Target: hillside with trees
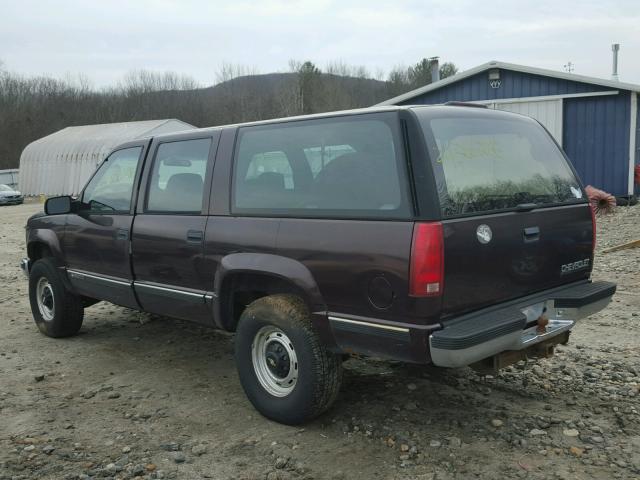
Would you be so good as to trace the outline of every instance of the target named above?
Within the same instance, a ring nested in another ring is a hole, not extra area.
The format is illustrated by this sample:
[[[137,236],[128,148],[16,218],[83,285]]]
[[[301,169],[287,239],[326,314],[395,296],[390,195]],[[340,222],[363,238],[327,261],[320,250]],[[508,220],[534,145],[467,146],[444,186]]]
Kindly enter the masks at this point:
[[[63,80],[46,77],[26,77],[11,72],[0,63],[0,169],[18,167],[20,154],[26,145],[37,139],[69,126],[169,118],[177,118],[199,127],[209,126],[369,106],[431,82],[431,60],[424,59],[409,67],[396,67],[384,78],[382,74],[372,75],[365,68],[334,62],[321,69],[310,61],[301,62],[291,61],[287,72],[262,74],[245,67],[227,64],[220,68],[214,86],[203,87],[190,77],[171,72],[159,73],[142,70],[129,73],[121,82],[110,88],[96,89],[83,77]],[[453,63],[445,63],[439,67],[441,79],[454,74],[458,71]]]

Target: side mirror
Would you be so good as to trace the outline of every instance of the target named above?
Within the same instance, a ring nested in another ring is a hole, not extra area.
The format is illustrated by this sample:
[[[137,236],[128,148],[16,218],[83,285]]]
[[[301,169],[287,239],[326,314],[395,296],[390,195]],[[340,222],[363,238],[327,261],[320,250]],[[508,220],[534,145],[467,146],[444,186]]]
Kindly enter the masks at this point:
[[[71,208],[72,198],[69,196],[60,196],[58,197],[54,197],[47,199],[44,205],[44,210],[47,215],[54,215],[71,213]]]

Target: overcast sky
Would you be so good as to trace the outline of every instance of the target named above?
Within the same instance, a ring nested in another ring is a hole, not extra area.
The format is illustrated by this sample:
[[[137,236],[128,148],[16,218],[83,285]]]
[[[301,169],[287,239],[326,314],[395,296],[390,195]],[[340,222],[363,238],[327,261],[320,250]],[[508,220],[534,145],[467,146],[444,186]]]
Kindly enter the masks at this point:
[[[372,0],[262,1],[231,0],[223,1],[130,0],[62,1],[0,0],[0,59],[8,70],[30,75],[44,74],[62,77],[68,74],[84,73],[96,86],[112,85],[131,69],[170,70],[191,76],[203,85],[214,84],[217,71],[224,61],[254,67],[261,73],[287,70],[289,59],[312,60],[320,67],[333,60],[365,66],[373,73],[380,70],[387,72],[395,65],[414,63],[422,57],[440,56],[442,61],[453,61],[462,71],[492,59],[558,70],[570,60],[575,66],[574,73],[609,78],[611,73],[611,43],[621,43],[619,72],[621,81],[640,83],[640,0],[600,1],[440,0],[376,2]]]

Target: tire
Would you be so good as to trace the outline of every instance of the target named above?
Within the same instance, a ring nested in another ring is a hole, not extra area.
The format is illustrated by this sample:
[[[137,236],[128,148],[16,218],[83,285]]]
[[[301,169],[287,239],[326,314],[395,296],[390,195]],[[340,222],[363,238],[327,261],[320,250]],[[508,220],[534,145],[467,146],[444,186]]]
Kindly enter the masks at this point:
[[[342,362],[340,357],[328,351],[321,342],[312,325],[307,307],[301,299],[293,295],[278,294],[261,298],[251,303],[241,315],[235,337],[235,359],[241,384],[247,396],[255,408],[267,418],[289,425],[301,424],[314,418],[328,409],[336,399],[342,379]]]
[[[57,338],[73,336],[79,331],[82,325],[84,311],[81,297],[75,295],[66,289],[60,272],[51,258],[44,258],[35,262],[29,274],[29,297],[33,318],[40,332],[47,336]]]

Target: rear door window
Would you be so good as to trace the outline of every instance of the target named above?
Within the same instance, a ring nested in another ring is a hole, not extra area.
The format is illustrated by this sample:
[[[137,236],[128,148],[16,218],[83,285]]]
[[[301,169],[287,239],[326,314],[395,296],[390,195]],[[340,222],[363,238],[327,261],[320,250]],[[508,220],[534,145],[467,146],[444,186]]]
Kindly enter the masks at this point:
[[[204,180],[206,172],[211,142],[210,138],[161,143],[158,147],[152,169],[147,200],[146,212],[160,213],[165,212],[198,213],[202,211],[204,188]]]
[[[405,169],[396,116],[382,114],[291,122],[264,126],[244,127],[240,131],[236,149],[234,167],[233,212],[266,215],[296,215],[314,217],[406,217],[410,215],[405,176]]]
[[[551,205],[582,201],[582,190],[573,172],[559,149],[545,130],[536,122],[525,117],[512,116],[500,118],[455,116],[450,118],[435,118],[421,121],[427,141],[431,146],[432,161],[438,185],[442,214],[447,217],[512,209],[522,204]]]

